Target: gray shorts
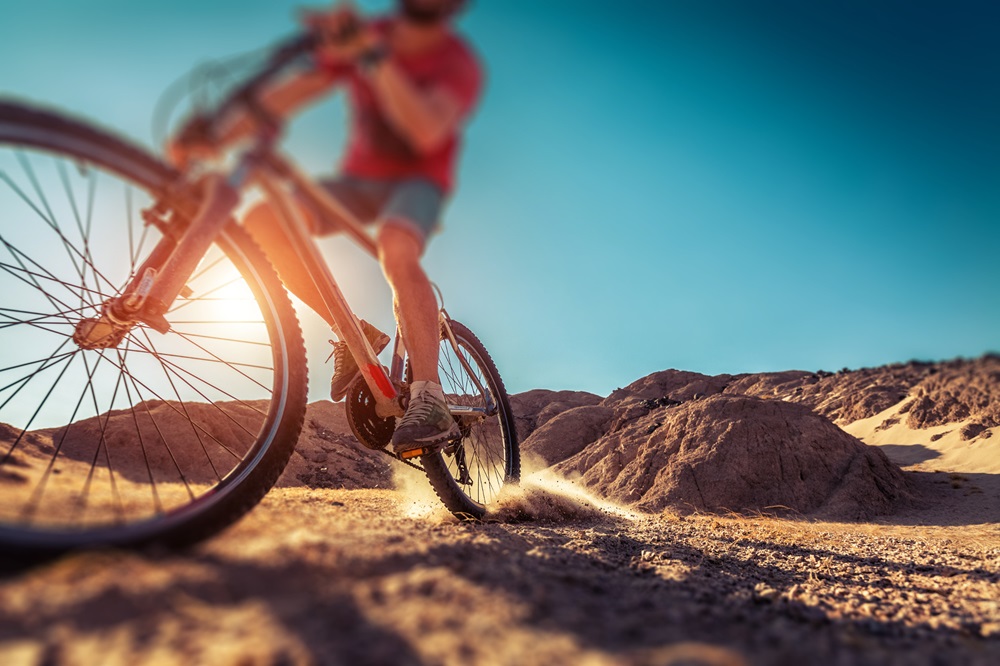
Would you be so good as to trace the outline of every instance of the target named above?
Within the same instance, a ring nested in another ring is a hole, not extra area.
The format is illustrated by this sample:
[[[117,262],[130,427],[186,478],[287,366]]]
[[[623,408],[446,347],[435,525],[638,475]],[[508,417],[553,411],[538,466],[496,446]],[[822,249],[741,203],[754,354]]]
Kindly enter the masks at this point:
[[[343,175],[329,179],[322,179],[317,181],[364,224],[378,223],[399,227],[418,237],[424,245],[430,236],[439,229],[445,195],[437,185],[423,177],[385,180]],[[318,236],[327,235],[339,231],[335,222],[316,214],[315,219]]]

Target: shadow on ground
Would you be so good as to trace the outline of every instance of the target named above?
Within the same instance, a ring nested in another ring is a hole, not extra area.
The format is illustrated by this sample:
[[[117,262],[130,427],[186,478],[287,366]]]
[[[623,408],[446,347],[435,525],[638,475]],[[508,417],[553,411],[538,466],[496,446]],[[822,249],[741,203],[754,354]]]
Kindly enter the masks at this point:
[[[658,664],[740,664],[744,655],[750,663],[1000,663],[1000,640],[979,638],[976,626],[944,625],[907,616],[885,619],[796,593],[796,589],[837,590],[861,598],[863,587],[887,597],[939,594],[926,581],[936,576],[996,586],[999,576],[979,567],[917,565],[903,552],[899,557],[847,555],[822,547],[781,545],[757,538],[694,534],[685,523],[658,523],[638,529],[626,521],[588,521],[538,525],[448,524],[405,530],[392,539],[366,537],[347,528],[327,534],[329,540],[278,552],[232,554],[212,547],[183,556],[154,557],[127,553],[81,554],[7,577],[0,607],[0,644],[34,639],[40,663],[65,663],[112,654],[127,661],[167,652],[195,663],[253,658],[270,663],[370,664],[542,664],[559,663]],[[700,659],[674,660],[676,646],[693,642],[710,646]]]

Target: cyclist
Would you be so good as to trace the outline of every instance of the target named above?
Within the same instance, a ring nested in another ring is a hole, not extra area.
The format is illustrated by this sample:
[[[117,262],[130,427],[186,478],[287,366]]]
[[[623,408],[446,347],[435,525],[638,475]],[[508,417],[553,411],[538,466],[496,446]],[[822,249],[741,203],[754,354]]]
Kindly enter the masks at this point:
[[[278,119],[286,119],[304,106],[342,86],[347,89],[352,115],[346,150],[338,177],[320,182],[361,220],[378,224],[376,239],[380,264],[394,294],[394,306],[413,372],[409,404],[392,437],[393,448],[398,453],[436,447],[460,434],[449,412],[438,375],[439,330],[436,298],[420,260],[429,236],[437,230],[446,196],[452,191],[462,126],[477,102],[481,86],[481,68],[467,43],[453,31],[452,21],[465,0],[399,0],[393,13],[367,21],[347,3],[304,14],[303,23],[320,37],[309,67],[296,71],[264,93],[261,104]],[[308,273],[300,265],[275,215],[266,203],[248,212],[244,224],[268,255],[286,286],[338,331]],[[177,163],[184,163],[194,152],[229,144],[253,133],[254,121],[246,113],[221,130],[214,146],[194,146],[175,140],[168,147],[168,156]],[[330,384],[333,401],[341,400],[360,371],[343,340],[334,343],[335,372]],[[317,236],[333,233],[337,227],[304,207],[303,213]],[[362,328],[377,354],[388,344],[389,337],[363,320]]]

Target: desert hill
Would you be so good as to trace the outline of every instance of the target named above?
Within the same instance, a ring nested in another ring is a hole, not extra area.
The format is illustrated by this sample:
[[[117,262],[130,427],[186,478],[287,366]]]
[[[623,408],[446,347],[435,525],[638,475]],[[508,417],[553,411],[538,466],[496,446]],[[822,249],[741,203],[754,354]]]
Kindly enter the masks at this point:
[[[656,513],[666,508],[718,512],[772,511],[839,519],[864,519],[892,513],[911,504],[918,493],[912,472],[946,471],[953,474],[994,475],[1000,471],[1000,438],[991,438],[1000,421],[1000,357],[988,355],[978,359],[929,363],[917,362],[833,373],[800,371],[712,376],[677,370],[657,371],[603,397],[586,392],[535,390],[511,396],[526,470],[547,468],[596,495],[639,511]],[[178,406],[165,401],[148,401],[134,411],[120,410],[73,424],[70,428],[33,431],[26,436],[18,455],[48,454],[59,445],[63,460],[85,462],[95,458],[94,445],[102,431],[117,474],[141,482],[148,476],[150,459],[157,474],[183,474],[190,482],[209,481],[213,468],[224,469],[233,455],[242,454],[261,416],[255,403]],[[348,489],[393,487],[393,465],[389,457],[361,446],[350,432],[343,405],[322,401],[309,405],[298,446],[277,485]],[[163,438],[175,443],[169,459],[155,444]],[[0,440],[14,437],[3,427]],[[192,429],[188,415],[199,423]]]
[[[833,373],[800,371],[710,376],[675,370],[656,372],[617,390],[595,405],[591,400],[546,419],[522,444],[522,450],[609,499],[649,512],[670,507],[717,511],[741,511],[783,507],[800,513],[859,519],[890,513],[907,503],[915,491],[896,466],[932,461],[947,472],[979,474],[1000,471],[1000,444],[989,440],[1000,420],[1000,357],[988,355],[978,359],[928,363],[917,362]]]
[[[604,397],[580,391],[533,390],[511,396],[526,469],[547,468],[612,501],[642,511],[655,512],[667,508],[710,511],[786,511],[829,518],[863,519],[892,513],[911,504],[920,491],[918,473],[936,471],[969,476],[1000,471],[1000,439],[990,439],[1000,420],[1000,357],[988,355],[978,359],[934,363],[916,362],[832,373],[799,371],[711,376],[675,370],[652,373]],[[392,482],[389,458],[361,447],[347,428],[342,405],[320,402],[310,405],[303,434],[279,485],[342,488],[385,488]]]

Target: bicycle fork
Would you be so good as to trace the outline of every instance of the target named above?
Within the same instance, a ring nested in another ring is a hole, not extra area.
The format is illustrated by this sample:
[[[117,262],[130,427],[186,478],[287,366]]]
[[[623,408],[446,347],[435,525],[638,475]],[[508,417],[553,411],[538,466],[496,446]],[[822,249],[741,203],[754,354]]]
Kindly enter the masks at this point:
[[[83,319],[77,323],[73,337],[75,343],[83,349],[101,349],[117,346],[132,327],[141,322],[161,333],[168,333],[170,326],[164,315],[176,298],[184,292],[186,283],[211,244],[227,222],[239,201],[238,191],[228,183],[223,176],[211,175],[201,182],[205,192],[204,202],[181,237],[177,239],[172,227],[147,217],[147,223],[155,223],[163,233],[163,237],[139,269],[131,282],[120,295],[104,302],[100,317]]]
[[[135,324],[144,324],[161,333],[168,333],[171,326],[164,316],[175,300],[185,292],[187,282],[211,244],[229,221],[240,200],[239,190],[251,176],[261,185],[271,202],[278,208],[278,219],[288,227],[294,251],[313,279],[331,315],[341,332],[375,398],[379,414],[385,418],[403,414],[399,396],[349,307],[292,201],[267,170],[259,168],[252,156],[247,156],[230,176],[209,175],[202,182],[204,197],[203,202],[188,226],[178,238],[174,225],[155,219],[146,219],[160,228],[164,235],[123,292],[105,302],[100,316],[78,321],[73,336],[74,342],[83,349],[103,349],[118,346]]]

